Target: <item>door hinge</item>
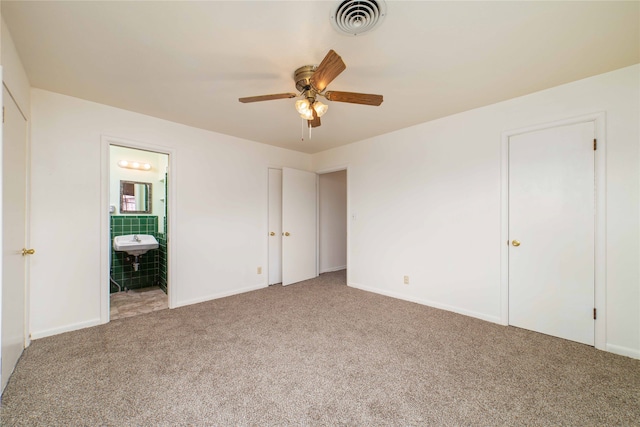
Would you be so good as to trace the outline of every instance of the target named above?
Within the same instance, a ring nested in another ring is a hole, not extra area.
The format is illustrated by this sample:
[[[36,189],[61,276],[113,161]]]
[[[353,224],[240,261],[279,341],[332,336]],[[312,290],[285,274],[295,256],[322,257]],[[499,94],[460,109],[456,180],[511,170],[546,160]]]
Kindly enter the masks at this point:
[[[597,311],[595,307],[593,310],[593,319],[595,320],[597,317]]]
[[[594,151],[597,150],[597,139],[594,139],[593,142],[593,149]]]

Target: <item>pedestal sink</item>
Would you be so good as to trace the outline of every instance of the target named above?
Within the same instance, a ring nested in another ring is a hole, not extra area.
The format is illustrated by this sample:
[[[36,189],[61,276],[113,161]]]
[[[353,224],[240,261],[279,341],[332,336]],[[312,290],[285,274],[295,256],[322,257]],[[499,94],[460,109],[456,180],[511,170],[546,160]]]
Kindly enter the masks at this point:
[[[154,236],[143,234],[128,234],[114,237],[113,244],[114,251],[124,251],[130,255],[137,256],[144,254],[150,250],[159,248],[158,242]]]

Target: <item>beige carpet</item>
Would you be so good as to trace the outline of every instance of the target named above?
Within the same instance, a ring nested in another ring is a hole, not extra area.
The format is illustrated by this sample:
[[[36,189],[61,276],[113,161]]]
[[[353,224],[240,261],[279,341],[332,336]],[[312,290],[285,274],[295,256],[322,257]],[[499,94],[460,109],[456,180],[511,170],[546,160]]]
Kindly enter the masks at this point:
[[[287,287],[278,286],[173,310],[164,310],[112,322],[108,324],[34,341],[21,358],[4,394],[0,416],[1,425],[67,426],[244,425],[258,426],[319,425],[379,426],[438,425],[568,425],[581,426],[640,425],[640,362],[567,341],[511,327],[502,326],[346,287],[343,272],[323,274],[320,278]]]

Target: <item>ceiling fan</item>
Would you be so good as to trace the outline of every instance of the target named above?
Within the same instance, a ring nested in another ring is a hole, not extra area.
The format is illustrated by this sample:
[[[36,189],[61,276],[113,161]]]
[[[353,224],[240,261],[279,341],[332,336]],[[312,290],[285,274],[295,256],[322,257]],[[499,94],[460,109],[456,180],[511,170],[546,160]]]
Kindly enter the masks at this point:
[[[327,111],[328,106],[315,99],[319,95],[330,101],[344,102],[375,106],[379,106],[383,100],[382,95],[337,91],[325,91],[327,87],[346,67],[342,59],[334,50],[330,50],[322,61],[317,67],[313,65],[306,65],[297,69],[294,74],[295,84],[300,93],[285,93],[239,98],[239,102],[246,103],[300,97],[304,98],[297,101],[295,105],[298,112],[302,118],[308,120],[308,127],[317,127],[321,125],[320,117]]]

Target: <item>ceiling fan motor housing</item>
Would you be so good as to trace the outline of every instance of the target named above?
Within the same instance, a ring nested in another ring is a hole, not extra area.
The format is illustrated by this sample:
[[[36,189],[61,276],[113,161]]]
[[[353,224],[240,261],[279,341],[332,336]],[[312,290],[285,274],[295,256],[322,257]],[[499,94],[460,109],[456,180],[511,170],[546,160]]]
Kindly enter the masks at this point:
[[[300,92],[304,92],[310,89],[311,87],[310,79],[317,67],[313,65],[306,65],[297,69],[294,74],[294,79],[296,83],[296,87]]]

